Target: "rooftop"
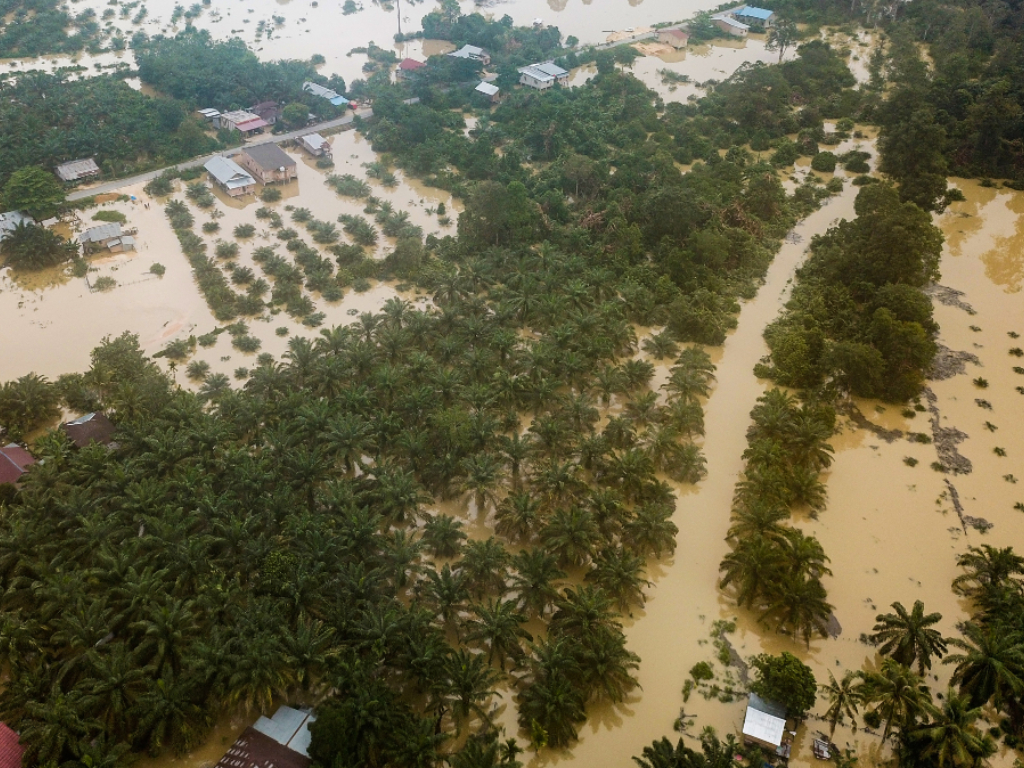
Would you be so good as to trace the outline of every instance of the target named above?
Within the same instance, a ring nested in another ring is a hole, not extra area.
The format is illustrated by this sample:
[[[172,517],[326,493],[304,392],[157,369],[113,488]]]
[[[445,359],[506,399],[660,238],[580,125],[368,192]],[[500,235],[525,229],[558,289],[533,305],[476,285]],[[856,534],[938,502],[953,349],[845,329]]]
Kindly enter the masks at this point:
[[[760,20],[768,20],[773,15],[773,11],[761,8],[750,6],[746,6],[737,11],[736,10],[736,15],[759,19]]]
[[[499,93],[499,87],[487,82],[481,82],[475,89],[475,91],[480,92],[489,96],[493,96]]]
[[[486,52],[482,48],[466,44],[461,48],[447,54],[450,57],[478,60],[487,56]]]
[[[270,143],[247,147],[243,150],[248,156],[262,168],[266,170],[270,170],[285,167],[291,167],[296,165],[296,161],[288,155],[275,144]]]
[[[58,165],[55,170],[57,175],[64,181],[73,181],[88,176],[97,174],[101,171],[93,158],[89,158],[71,161]]]
[[[517,69],[522,74],[526,74],[537,80],[544,82],[567,76],[568,71],[552,62],[542,62]]]
[[[301,137],[301,140],[308,145],[317,148],[321,147],[328,142],[326,139],[318,133],[312,133]]]
[[[669,28],[660,30],[664,34],[668,34],[681,39],[688,39],[689,36],[688,33],[681,29],[677,28]]]
[[[0,240],[3,240],[7,232],[12,231],[19,224],[30,224],[34,223],[34,219],[19,211],[10,211],[8,212],[0,213]]]
[[[215,156],[205,163],[204,167],[214,179],[224,186],[232,189],[256,184],[253,177],[232,160],[221,156]]]
[[[121,225],[115,222],[111,222],[87,229],[79,234],[77,239],[79,243],[100,242],[121,236]]]
[[[786,710],[777,703],[765,700],[755,694],[751,694],[746,712],[742,733],[759,741],[767,743],[777,747],[782,744],[786,721]]]
[[[22,762],[22,757],[26,749],[19,744],[19,738],[18,734],[5,724],[0,723],[0,768],[21,768]]]
[[[13,443],[0,448],[0,484],[17,482],[29,466],[35,463],[35,459],[24,449]],[[0,747],[2,747],[4,734],[0,728]]]
[[[304,756],[308,756],[307,751],[310,740],[308,725],[317,719],[308,711],[300,710],[281,705],[271,718],[261,716],[253,726],[254,729],[272,738],[279,743],[284,745]]]
[[[83,448],[94,442],[105,445],[110,443],[116,427],[103,413],[90,413],[78,419],[62,425],[62,430],[79,448]],[[121,237],[122,242],[126,245],[135,243],[132,237]]]
[[[713,20],[722,22],[730,26],[740,29],[748,30],[749,26],[728,16],[713,16]]]
[[[310,81],[303,82],[303,90],[328,100],[335,106],[341,106],[349,103],[349,100],[335,91]]]
[[[308,768],[311,762],[308,757],[280,743],[273,738],[251,727],[247,727],[235,742],[216,764],[215,768]]]
[[[411,71],[421,69],[427,66],[425,63],[409,58],[404,58],[399,65],[399,69],[406,71]]]

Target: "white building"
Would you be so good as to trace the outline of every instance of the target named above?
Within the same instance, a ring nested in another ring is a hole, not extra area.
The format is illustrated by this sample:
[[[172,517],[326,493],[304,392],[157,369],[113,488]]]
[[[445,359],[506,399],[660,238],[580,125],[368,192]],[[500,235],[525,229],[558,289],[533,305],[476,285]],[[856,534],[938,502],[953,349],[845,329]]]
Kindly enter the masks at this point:
[[[491,60],[490,56],[484,49],[467,44],[458,50],[448,53],[447,56],[454,58],[461,58],[480,62],[485,66],[489,65]]]
[[[540,90],[551,88],[556,84],[564,86],[568,86],[569,72],[563,68],[551,62],[545,62],[531,65],[519,69],[521,84]]]

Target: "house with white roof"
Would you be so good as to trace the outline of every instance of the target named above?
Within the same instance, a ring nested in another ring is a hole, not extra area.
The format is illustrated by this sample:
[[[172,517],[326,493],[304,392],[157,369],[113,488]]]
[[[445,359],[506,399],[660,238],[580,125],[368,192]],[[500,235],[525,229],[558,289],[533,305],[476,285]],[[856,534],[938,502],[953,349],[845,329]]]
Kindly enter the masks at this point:
[[[563,68],[550,61],[531,65],[519,69],[520,76],[520,84],[540,90],[551,88],[556,84],[563,86],[568,86],[569,72]]]
[[[311,133],[299,138],[299,145],[310,154],[316,157],[325,156],[330,157],[332,154],[331,145],[323,136],[318,133]]]
[[[237,197],[249,194],[254,194],[256,189],[256,182],[253,176],[247,172],[232,160],[221,156],[215,156],[205,163],[204,167],[207,171],[211,180],[219,186],[231,197]]]
[[[763,698],[751,692],[742,729],[744,742],[753,743],[770,750],[779,756],[788,759],[792,745],[792,733],[787,731],[787,711],[781,704]]]
[[[749,25],[745,24],[730,16],[726,15],[712,16],[712,21],[719,29],[728,34],[739,37],[746,37],[750,29]]]
[[[499,87],[489,82],[483,81],[475,87],[474,91],[484,96],[492,103],[497,103],[500,98],[500,91]]]

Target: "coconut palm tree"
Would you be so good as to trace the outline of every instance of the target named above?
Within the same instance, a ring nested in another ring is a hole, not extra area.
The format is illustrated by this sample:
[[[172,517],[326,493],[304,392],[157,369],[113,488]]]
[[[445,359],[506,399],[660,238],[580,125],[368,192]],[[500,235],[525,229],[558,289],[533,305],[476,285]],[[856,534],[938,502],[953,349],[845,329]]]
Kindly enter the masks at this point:
[[[856,715],[864,698],[862,684],[862,677],[857,673],[848,670],[839,682],[829,670],[829,684],[819,684],[820,692],[828,697],[829,705],[824,717],[830,726],[829,739],[833,738],[837,725],[843,722],[845,717],[849,717],[851,721],[856,722]]]
[[[865,700],[872,705],[885,722],[883,738],[887,739],[895,726],[902,732],[912,729],[920,718],[931,716],[935,711],[931,701],[930,691],[916,674],[891,658],[884,658],[880,671],[864,674],[864,692]]]
[[[943,664],[956,664],[951,683],[960,685],[960,692],[969,696],[971,707],[978,707],[992,699],[997,709],[1009,702],[1024,696],[1024,634],[984,626],[968,621],[962,628],[964,639],[950,637],[948,644],[960,649],[961,653],[952,653],[943,659]]]
[[[516,602],[511,600],[506,601],[490,599],[485,606],[475,605],[472,610],[476,618],[470,621],[465,638],[467,642],[481,642],[487,651],[487,663],[493,663],[496,657],[504,673],[506,660],[511,657],[514,663],[518,663],[524,656],[521,644],[522,639],[532,642],[532,635],[521,626],[527,621],[526,615],[520,612]]]
[[[903,749],[910,759],[912,765],[939,768],[978,768],[983,765],[985,760],[996,752],[996,744],[993,738],[979,728],[978,721],[983,719],[982,707],[970,707],[968,695],[958,695],[955,689],[950,688],[940,708],[932,720],[912,729],[905,735]]]
[[[938,631],[929,628],[943,619],[940,613],[924,614],[923,602],[918,599],[909,613],[899,601],[892,604],[895,613],[877,615],[871,642],[881,646],[878,653],[890,656],[903,665],[910,667],[916,662],[919,674],[924,675],[926,669],[930,669],[933,656],[940,659],[946,652],[946,642]]]

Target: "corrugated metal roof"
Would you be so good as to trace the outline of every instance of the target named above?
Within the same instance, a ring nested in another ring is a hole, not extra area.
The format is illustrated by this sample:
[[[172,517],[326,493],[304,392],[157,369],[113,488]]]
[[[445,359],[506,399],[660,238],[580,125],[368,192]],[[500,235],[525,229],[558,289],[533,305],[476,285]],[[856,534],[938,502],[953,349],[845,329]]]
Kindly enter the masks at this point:
[[[242,151],[262,168],[266,170],[275,170],[283,167],[296,166],[296,161],[289,156],[275,144],[269,143],[247,147]]]
[[[558,78],[568,75],[568,71],[557,65],[553,62],[545,62],[534,65],[534,68],[554,77]]]
[[[78,239],[79,243],[98,242],[121,236],[121,227],[120,223],[112,222],[88,229],[78,235]]]
[[[758,709],[755,705],[755,699],[762,704],[766,704],[752,693],[746,712],[742,733],[753,738],[777,747],[782,743],[786,721],[784,717],[780,717]]]
[[[742,16],[754,18],[761,20],[768,20],[773,15],[773,11],[761,8],[749,6],[747,6],[736,12],[736,16]]]
[[[73,181],[89,175],[99,174],[100,170],[93,158],[88,158],[71,161],[58,165],[56,169],[57,174],[63,181]]]
[[[499,93],[499,87],[487,82],[482,82],[474,89],[477,91],[489,96],[493,96]]]
[[[3,240],[7,233],[12,230],[19,224],[30,224],[34,223],[34,219],[19,211],[10,211],[8,212],[0,213],[0,240]]]
[[[224,186],[233,189],[256,184],[255,179],[235,162],[222,156],[215,156],[205,163],[204,167],[214,179]]]

